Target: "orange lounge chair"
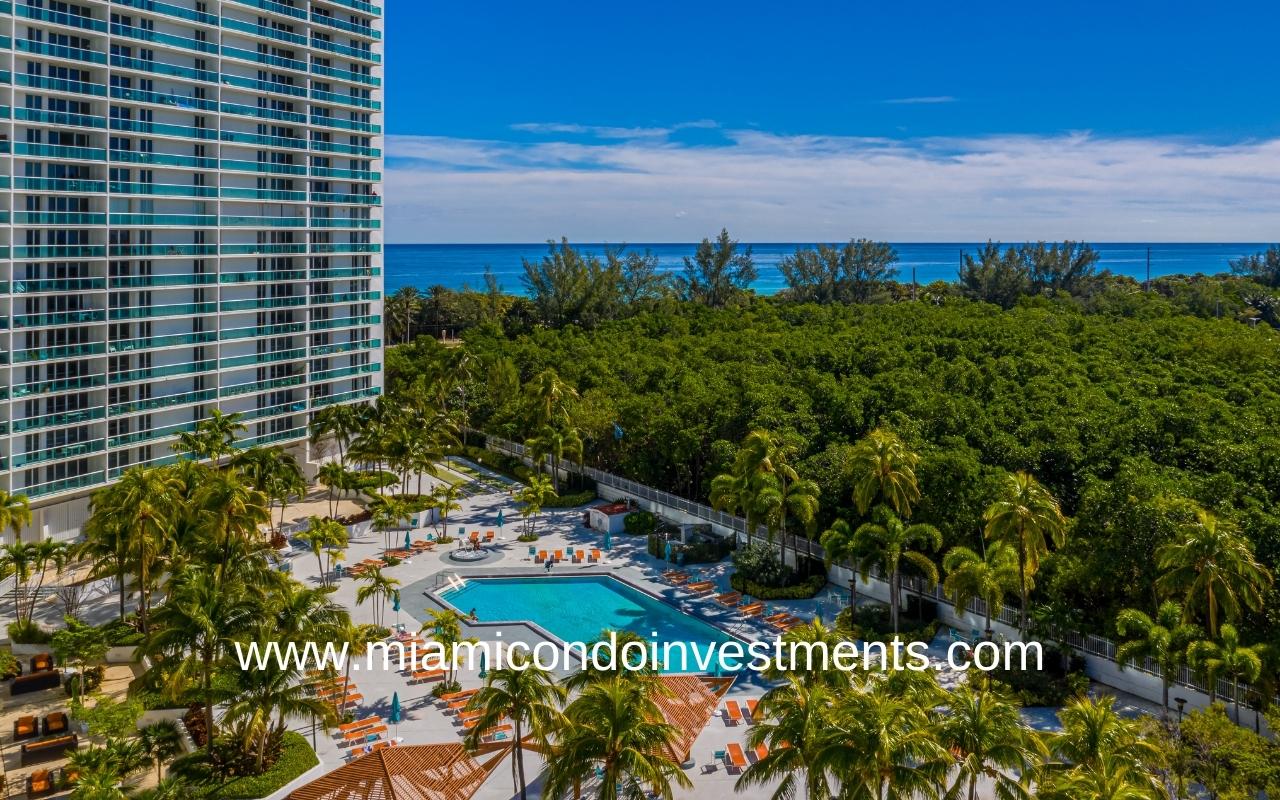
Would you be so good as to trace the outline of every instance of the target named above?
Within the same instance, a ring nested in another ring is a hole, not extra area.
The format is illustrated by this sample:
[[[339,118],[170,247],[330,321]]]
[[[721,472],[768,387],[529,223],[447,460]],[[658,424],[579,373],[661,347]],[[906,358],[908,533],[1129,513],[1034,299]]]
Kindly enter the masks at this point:
[[[445,671],[441,669],[427,670],[413,672],[411,676],[411,682],[416,683],[430,682],[436,680],[442,680],[445,675]]]
[[[339,733],[345,733],[366,727],[378,725],[381,721],[380,716],[374,715],[364,719],[342,724],[338,726]]]
[[[564,559],[563,550],[554,550],[554,562],[562,562]]]
[[[465,730],[470,730],[476,727],[480,720],[479,712],[473,712],[477,715],[463,720],[462,727]],[[489,731],[495,730],[490,727]]]
[[[490,543],[494,541],[495,537],[495,532],[491,530],[485,532],[484,540],[486,543]]]
[[[472,531],[469,536],[469,540],[473,543],[479,543],[480,535],[479,531]]]
[[[572,563],[581,563],[585,555],[585,551],[580,549],[576,549],[571,551],[572,559]]]
[[[687,572],[679,571],[668,571],[663,573],[663,579],[675,585],[681,585],[687,583],[691,577]]]
[[[745,617],[753,617],[758,616],[763,613],[764,605],[761,601],[738,607],[738,612]]]
[[[764,622],[769,623],[791,616],[788,612],[782,611],[764,617]]]
[[[482,737],[482,741],[487,743],[497,741],[501,739],[505,739],[507,735],[511,733],[513,729],[511,725],[502,725],[493,727],[485,731]]]
[[[465,708],[472,698],[467,696],[467,698],[459,699],[455,701],[448,703],[447,708],[456,711],[460,711]]]
[[[341,704],[344,707],[360,704],[364,699],[362,694],[358,693],[350,693],[343,698]]]
[[[474,689],[469,689],[448,693],[441,695],[438,699],[443,702],[447,703],[462,699],[468,698],[478,691]]]
[[[737,742],[727,744],[727,755],[731,766],[744,769],[749,765],[742,748]]]
[[[462,721],[464,724],[473,720],[475,720],[482,716],[484,712],[480,710],[473,710],[471,711],[460,711],[456,716],[457,720]]]
[[[732,591],[715,596],[715,601],[722,606],[731,607],[736,606],[742,598],[741,592]]]
[[[387,726],[379,725],[372,726],[347,732],[342,735],[345,742],[354,742],[366,740],[371,736],[379,736],[387,732]]]
[[[759,701],[755,699],[749,699],[745,701],[748,714],[752,724],[758,722],[757,715],[757,710],[759,703]]]
[[[544,563],[547,559],[547,551],[543,550],[539,550],[535,559],[535,563]]]
[[[769,749],[767,745],[761,742],[753,751],[757,761],[758,762],[764,759],[769,753]]]
[[[741,723],[743,719],[742,713],[736,701],[731,700],[726,703],[725,709],[728,720],[734,725]]]
[[[598,549],[592,549],[590,558],[589,560],[595,563],[599,563],[601,559],[601,551]]]
[[[715,582],[707,580],[709,581],[700,581],[693,583],[686,584],[685,588],[695,594],[706,594],[712,591],[715,587]]]

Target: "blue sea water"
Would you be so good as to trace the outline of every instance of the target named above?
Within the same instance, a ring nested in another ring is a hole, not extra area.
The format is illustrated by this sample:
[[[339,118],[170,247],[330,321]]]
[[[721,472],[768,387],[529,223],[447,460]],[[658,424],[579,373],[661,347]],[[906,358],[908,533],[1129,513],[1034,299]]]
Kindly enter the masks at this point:
[[[408,284],[423,290],[435,285],[456,289],[467,287],[482,290],[485,267],[489,267],[506,293],[524,293],[522,259],[538,260],[548,252],[546,243],[529,244],[393,244],[385,247],[385,290],[388,294]],[[1149,249],[1151,278],[1174,274],[1214,274],[1228,271],[1230,260],[1265,249],[1266,245],[1237,243],[1110,243],[1092,245],[1100,254],[1099,267],[1143,281],[1147,275]],[[903,243],[894,245],[899,254],[899,280],[911,281],[913,273],[920,284],[956,278],[962,254],[975,252],[980,243]],[[805,243],[752,243],[751,248],[760,275],[753,288],[760,294],[773,294],[786,286],[776,264]],[[650,251],[658,257],[660,270],[678,272],[683,268],[683,257],[693,254],[695,243],[664,243],[660,244],[629,244],[627,250]],[[606,244],[575,244],[585,252],[602,254]]]

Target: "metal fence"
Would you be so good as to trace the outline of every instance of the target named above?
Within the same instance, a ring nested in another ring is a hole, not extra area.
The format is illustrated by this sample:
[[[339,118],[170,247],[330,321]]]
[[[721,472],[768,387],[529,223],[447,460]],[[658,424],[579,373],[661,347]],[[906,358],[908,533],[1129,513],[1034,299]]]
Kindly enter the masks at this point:
[[[599,485],[606,486],[637,498],[650,501],[663,508],[677,510],[707,522],[722,526],[742,535],[747,535],[747,523],[743,518],[720,511],[708,506],[601,470],[562,459],[561,468],[590,477]],[[1117,644],[1109,639],[1093,635],[1069,632],[1064,634],[1060,643],[1082,654],[1117,663]],[[918,576],[901,576],[902,587],[907,591],[942,604],[953,605],[945,596],[941,585],[930,583]],[[524,459],[531,460],[524,445],[477,431],[484,436],[487,449]],[[786,546],[795,553],[803,552],[816,559],[824,559],[824,553],[820,544],[810,539],[786,534]],[[1171,682],[1208,694],[1207,684],[1184,665]],[[992,619],[1015,629],[1018,625],[1019,611],[1006,605]],[[1126,666],[1161,678],[1163,669],[1150,658],[1139,662],[1129,662]],[[979,618],[986,619],[987,605],[983,599],[973,599],[965,610]],[[1220,678],[1217,682],[1217,697],[1232,698],[1234,689],[1229,680]],[[763,542],[779,543],[780,536],[771,537],[766,526],[758,526],[753,536]],[[1242,682],[1238,687],[1241,698],[1257,698],[1258,692]],[[887,579],[874,569],[869,578],[887,585]],[[840,563],[843,568],[850,569],[850,564]]]

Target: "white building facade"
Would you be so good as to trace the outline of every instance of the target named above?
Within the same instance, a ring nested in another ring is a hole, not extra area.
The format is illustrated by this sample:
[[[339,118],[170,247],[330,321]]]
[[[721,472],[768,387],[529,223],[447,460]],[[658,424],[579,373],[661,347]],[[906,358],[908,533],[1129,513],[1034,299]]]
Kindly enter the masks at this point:
[[[382,300],[382,13],[380,7],[358,0],[0,0],[0,367],[7,378],[0,401],[0,488],[28,495],[37,513],[30,536],[74,537],[86,513],[87,495],[134,465],[172,462],[174,440],[214,408],[242,414],[244,446],[273,443],[305,449],[309,415],[330,404],[368,401],[381,392]]]

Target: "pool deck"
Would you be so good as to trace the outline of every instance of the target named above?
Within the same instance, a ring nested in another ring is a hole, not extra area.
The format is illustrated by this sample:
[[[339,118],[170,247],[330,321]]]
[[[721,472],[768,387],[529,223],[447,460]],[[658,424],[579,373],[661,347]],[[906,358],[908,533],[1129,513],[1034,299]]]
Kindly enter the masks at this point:
[[[495,558],[471,567],[448,560],[449,544],[382,571],[401,582],[402,601],[399,613],[384,608],[384,623],[417,631],[428,610],[444,607],[435,591],[443,575],[498,575],[506,577],[547,574],[528,553],[529,544],[514,540],[523,524],[518,505],[503,488],[503,480],[490,475],[485,485],[467,484],[480,491],[460,500],[461,509],[449,515],[448,530],[493,530],[500,536],[492,548]],[[707,597],[694,599],[689,592],[662,582],[661,573],[670,566],[647,554],[645,537],[615,536],[602,564],[557,563],[551,575],[610,574],[742,639],[773,638],[778,634],[760,623],[745,620]],[[377,665],[365,671],[363,659],[355,659],[350,676],[363,698],[356,711],[357,719],[373,714],[388,718],[393,694],[398,693],[404,720],[387,733],[408,745],[459,741],[463,731],[430,695],[431,684],[410,685],[402,673]],[[674,791],[677,798],[729,797],[739,772],[715,761],[712,755],[732,742],[744,744],[749,725],[733,725],[719,713],[711,719],[692,747],[692,766],[685,771],[694,788]],[[536,549],[603,548],[602,534],[582,528],[583,508],[547,511],[538,516]],[[520,640],[532,645],[550,638],[544,631],[524,623],[480,624],[465,624],[464,635],[488,642]],[[814,600],[767,603],[806,619],[818,614],[829,623],[848,600],[846,592],[830,585]],[[351,751],[322,730],[315,738],[320,765],[275,795],[276,799],[340,766]],[[356,581],[346,577],[337,582],[334,600],[351,610],[354,621],[373,622],[373,607],[355,604]],[[474,797],[485,800],[513,797],[510,764],[503,762]],[[382,554],[384,537],[379,533],[369,533],[351,540],[344,563],[353,563]],[[289,556],[293,576],[310,585],[319,585],[316,560],[309,552],[298,551]],[[759,698],[768,687],[748,672],[735,683],[726,699]],[[718,591],[728,591],[728,560],[717,564],[692,566],[704,579],[714,581]],[[538,797],[543,763],[537,754],[526,753],[526,775],[530,782],[530,797]],[[483,682],[475,671],[459,671],[462,688],[479,688]],[[774,787],[764,785],[743,796],[768,797]],[[310,725],[297,724],[295,729],[312,739]],[[502,510],[506,525],[499,531],[496,521]],[[413,539],[424,538],[430,528],[411,534]],[[1038,723],[1045,724],[1045,714],[1032,714]],[[391,545],[400,546],[403,533]],[[592,792],[584,785],[584,797]]]

